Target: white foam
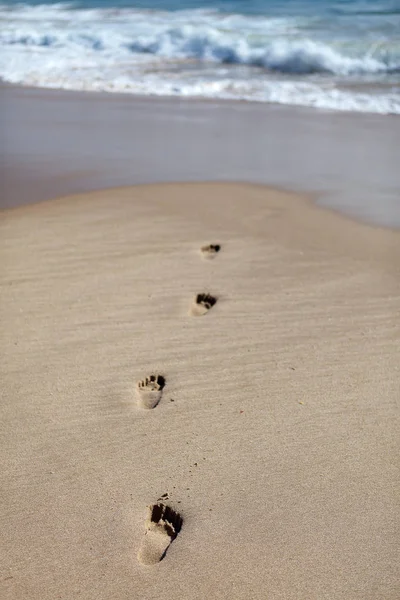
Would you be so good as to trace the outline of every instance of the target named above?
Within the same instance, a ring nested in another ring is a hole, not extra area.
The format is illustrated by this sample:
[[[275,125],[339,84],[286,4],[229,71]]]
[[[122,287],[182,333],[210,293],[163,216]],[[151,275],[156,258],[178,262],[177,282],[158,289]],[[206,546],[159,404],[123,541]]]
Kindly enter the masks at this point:
[[[19,6],[13,9],[0,6],[0,18],[3,24],[0,34],[0,75],[5,81],[37,86],[87,90],[122,91],[132,93],[231,98],[319,107],[323,108],[400,114],[400,98],[395,90],[370,94],[338,89],[334,78],[395,76],[400,67],[399,49],[388,43],[374,44],[361,40],[351,53],[342,45],[334,45],[304,37],[305,28],[301,19],[287,18],[258,18],[241,15],[222,15],[215,11],[203,10],[173,12],[153,12],[130,9],[109,9],[75,10],[60,4],[33,7]],[[229,65],[245,65],[247,72],[230,71]],[[194,73],[187,70],[188,60],[198,64]]]

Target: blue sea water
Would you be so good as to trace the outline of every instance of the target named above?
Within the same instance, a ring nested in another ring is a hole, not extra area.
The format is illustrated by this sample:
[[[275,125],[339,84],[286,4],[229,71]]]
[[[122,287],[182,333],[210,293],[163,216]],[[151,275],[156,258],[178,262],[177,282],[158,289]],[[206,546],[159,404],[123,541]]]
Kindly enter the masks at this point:
[[[0,78],[9,82],[45,87],[140,94],[235,99],[316,107],[326,109],[400,114],[400,0],[82,0],[75,2],[54,2],[38,0],[23,3],[9,0],[0,4]]]

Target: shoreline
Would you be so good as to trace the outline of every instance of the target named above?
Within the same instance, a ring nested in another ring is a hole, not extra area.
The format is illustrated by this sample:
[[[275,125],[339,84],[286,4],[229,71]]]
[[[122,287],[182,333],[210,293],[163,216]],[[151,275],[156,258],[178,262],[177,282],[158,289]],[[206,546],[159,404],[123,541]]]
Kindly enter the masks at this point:
[[[1,175],[4,182],[0,208],[52,199],[63,195],[131,185],[181,181],[242,181],[300,193],[315,198],[317,203],[357,220],[392,228],[400,228],[400,177],[396,168],[396,136],[400,134],[400,121],[387,116],[332,112],[302,107],[257,104],[247,101],[145,97],[123,94],[53,90],[1,84],[0,91],[3,100],[2,155]],[[360,162],[360,149],[364,158]]]
[[[13,83],[0,79],[0,88],[7,88],[16,90],[39,91],[58,94],[66,94],[99,97],[106,99],[112,97],[123,99],[136,99],[142,101],[180,102],[213,104],[252,105],[252,104],[275,108],[290,109],[311,114],[334,115],[370,117],[385,118],[396,118],[400,119],[400,114],[394,113],[383,114],[379,113],[347,110],[341,110],[324,107],[290,104],[254,99],[250,100],[246,98],[224,98],[197,96],[172,95],[131,93],[120,90],[116,91],[106,90],[82,90],[65,88],[34,86],[36,85],[27,85],[20,83]],[[391,83],[386,85],[392,87]],[[352,84],[348,84],[350,88]]]
[[[149,183],[110,187],[89,190],[84,192],[79,192],[72,194],[62,194],[58,196],[35,202],[4,208],[0,208],[0,219],[3,215],[6,219],[9,214],[21,211],[40,209],[49,204],[55,205],[66,200],[69,202],[79,201],[82,196],[88,197],[95,196],[100,193],[123,193],[132,189],[141,189],[151,187],[161,187],[166,188],[178,186],[206,186],[211,185],[216,187],[221,186],[231,185],[239,187],[258,188],[267,191],[280,197],[292,198],[294,202],[298,204],[298,208],[305,207],[326,214],[328,219],[334,218],[337,223],[360,226],[367,232],[368,230],[395,235],[399,233],[400,227],[383,226],[376,223],[363,220],[334,208],[327,205],[322,205],[318,203],[320,198],[317,195],[301,193],[295,190],[269,186],[264,184],[248,182],[249,181],[222,181],[214,180],[210,181],[175,181],[155,183]]]
[[[25,204],[6,208],[0,208],[0,218],[7,220],[9,216],[20,213],[22,215],[44,210],[48,207],[56,207],[68,202],[71,206],[83,198],[88,199],[95,198],[103,194],[110,195],[123,196],[132,192],[140,193],[149,189],[163,189],[167,190],[177,188],[206,188],[211,186],[215,189],[223,189],[230,185],[236,188],[264,191],[267,195],[283,199],[296,211],[300,214],[318,215],[318,218],[326,219],[326,223],[333,223],[337,232],[341,228],[342,242],[345,242],[346,231],[354,231],[354,227],[362,238],[369,239],[369,233],[380,237],[379,244],[375,244],[371,247],[368,243],[363,245],[358,258],[367,258],[363,251],[370,250],[370,257],[381,255],[385,256],[399,240],[400,228],[396,227],[383,226],[358,219],[331,207],[318,204],[318,197],[308,194],[304,194],[291,190],[243,181],[188,181],[182,182],[176,181],[148,184],[139,184],[97,189],[71,194],[63,194],[59,196],[29,204]],[[180,209],[184,215],[185,213],[182,203]],[[354,245],[350,244],[355,251]],[[276,209],[280,209],[277,204]]]

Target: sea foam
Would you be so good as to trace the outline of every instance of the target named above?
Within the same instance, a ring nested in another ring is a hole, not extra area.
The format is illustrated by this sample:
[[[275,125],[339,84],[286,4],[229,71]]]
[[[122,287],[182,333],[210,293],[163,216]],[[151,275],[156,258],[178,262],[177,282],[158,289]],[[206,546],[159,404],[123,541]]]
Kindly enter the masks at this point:
[[[191,10],[170,12],[144,11],[129,9],[101,9],[79,10],[67,5],[56,4],[31,7],[19,5],[13,8],[4,5],[0,6],[0,16],[3,26],[0,33],[0,77],[9,82],[57,88],[113,91],[135,93],[232,98],[334,109],[400,114],[400,48],[387,40],[379,43],[360,37],[350,43],[348,39],[332,40],[314,34],[303,18],[272,18],[241,15],[224,15],[214,11]]]

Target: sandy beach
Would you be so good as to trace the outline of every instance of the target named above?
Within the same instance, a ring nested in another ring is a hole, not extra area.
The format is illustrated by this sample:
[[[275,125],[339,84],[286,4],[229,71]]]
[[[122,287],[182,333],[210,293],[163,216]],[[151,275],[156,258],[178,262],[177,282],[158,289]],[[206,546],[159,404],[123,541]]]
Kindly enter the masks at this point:
[[[389,600],[397,598],[398,555],[396,454],[398,445],[400,239],[397,231],[361,224],[314,205],[307,197],[255,185],[199,183],[138,186],[82,194],[5,211],[1,215],[1,369],[2,499],[1,538],[4,555],[1,578],[3,599],[164,599]],[[144,567],[136,558],[145,530],[146,506],[162,498],[183,517],[183,527],[160,563]],[[154,373],[166,379],[158,405],[150,411],[139,407],[135,383]],[[212,294],[218,301],[201,317],[190,316],[193,299],[200,293]],[[199,249],[210,242],[222,245],[214,260],[205,260]]]
[[[398,600],[400,587],[399,489],[400,307],[400,10],[393,0],[134,0],[23,0],[3,0],[0,11],[0,600]]]

